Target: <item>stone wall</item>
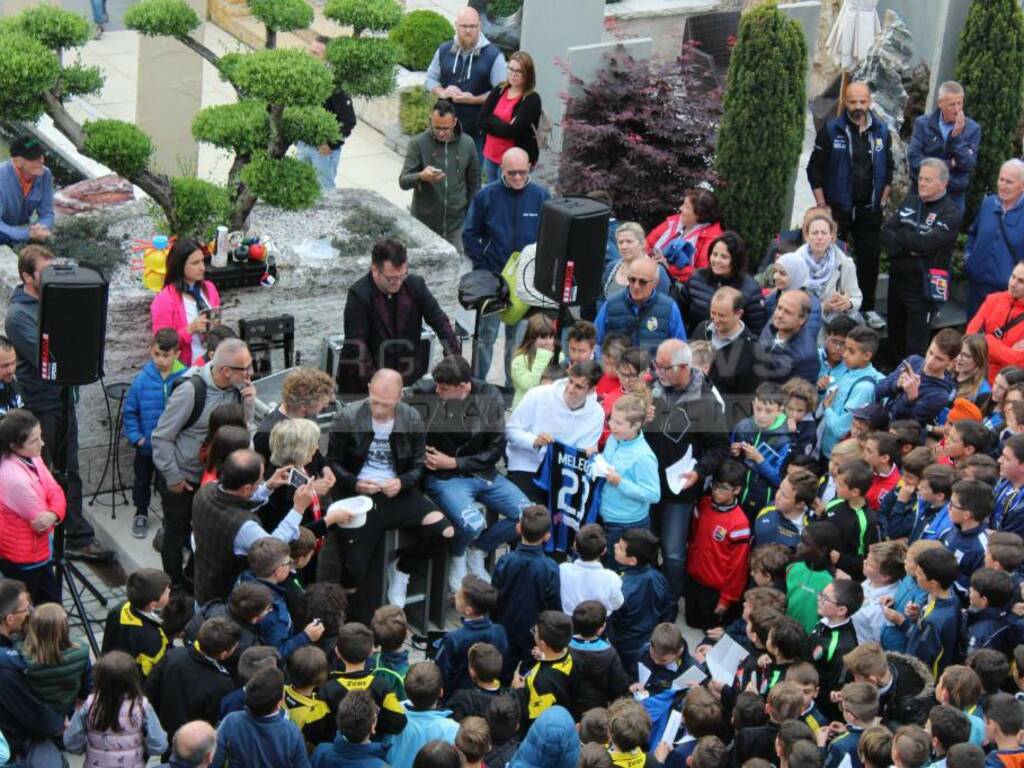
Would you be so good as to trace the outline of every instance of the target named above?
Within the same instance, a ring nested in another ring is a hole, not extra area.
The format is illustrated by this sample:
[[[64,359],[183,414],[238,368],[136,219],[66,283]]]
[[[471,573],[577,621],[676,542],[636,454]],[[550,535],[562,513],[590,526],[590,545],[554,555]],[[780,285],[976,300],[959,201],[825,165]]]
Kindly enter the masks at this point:
[[[292,213],[262,205],[256,206],[250,219],[250,231],[271,240],[279,269],[279,281],[271,288],[258,287],[226,290],[222,295],[224,321],[237,329],[239,320],[290,314],[295,318],[295,346],[305,364],[317,366],[323,336],[342,332],[344,306],[349,286],[369,270],[369,254],[343,258],[329,252],[315,254],[309,246],[314,241],[351,237],[345,226],[346,213],[360,206],[394,219],[399,237],[408,245],[411,270],[426,277],[432,291],[450,316],[456,308],[459,258],[453,247],[399,208],[372,192],[360,190],[333,190],[324,194],[313,208]],[[141,273],[132,271],[127,262],[111,276],[105,357],[105,383],[129,382],[148,358],[147,340],[151,332],[149,309],[153,294],[141,286]],[[91,491],[101,476],[106,456],[109,423],[101,384],[95,383],[81,388],[78,408],[82,472],[86,488]],[[145,203],[133,203],[105,213],[111,223],[110,231],[126,243],[154,234],[154,222]],[[18,282],[15,256],[12,250],[0,246],[0,305],[6,307]],[[121,444],[125,477],[131,477],[131,450]]]

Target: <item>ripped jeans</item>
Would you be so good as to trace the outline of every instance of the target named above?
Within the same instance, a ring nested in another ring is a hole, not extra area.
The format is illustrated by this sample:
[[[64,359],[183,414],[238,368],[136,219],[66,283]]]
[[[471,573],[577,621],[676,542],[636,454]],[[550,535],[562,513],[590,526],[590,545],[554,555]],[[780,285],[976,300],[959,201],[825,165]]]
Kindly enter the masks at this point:
[[[501,474],[497,474],[492,481],[473,475],[443,479],[428,475],[425,486],[428,493],[457,530],[452,543],[452,556],[463,556],[470,544],[488,554],[492,552],[499,546],[516,538],[515,525],[525,507],[532,503],[514,484]],[[483,514],[477,506],[478,501],[488,509],[504,518],[485,530],[486,522]]]

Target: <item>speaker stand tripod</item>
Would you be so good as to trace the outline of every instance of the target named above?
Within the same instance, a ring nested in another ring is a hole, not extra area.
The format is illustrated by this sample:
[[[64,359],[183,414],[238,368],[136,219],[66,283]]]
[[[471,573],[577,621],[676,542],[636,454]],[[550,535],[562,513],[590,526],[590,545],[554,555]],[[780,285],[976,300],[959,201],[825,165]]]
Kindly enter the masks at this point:
[[[65,525],[59,524],[54,529],[54,553],[53,562],[59,582],[65,585],[71,594],[74,607],[73,617],[80,622],[87,636],[91,648],[96,656],[100,656],[100,649],[92,625],[93,621],[87,612],[82,599],[83,590],[87,590],[104,607],[108,606],[108,601],[97,588],[66,555],[65,538]],[[54,477],[67,494],[68,482],[67,459],[68,443],[68,427],[74,415],[74,405],[72,399],[72,387],[64,386],[61,391],[61,421],[53,454]]]

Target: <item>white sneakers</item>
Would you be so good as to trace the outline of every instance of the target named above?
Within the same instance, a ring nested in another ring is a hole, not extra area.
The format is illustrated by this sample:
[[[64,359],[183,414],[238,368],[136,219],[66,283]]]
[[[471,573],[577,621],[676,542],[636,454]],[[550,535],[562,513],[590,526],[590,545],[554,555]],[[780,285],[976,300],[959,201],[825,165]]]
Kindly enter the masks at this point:
[[[468,565],[468,569],[470,573],[490,584],[491,578],[485,567],[485,555],[481,550],[470,547],[467,554]]]
[[[873,329],[878,331],[883,330],[886,326],[886,321],[880,314],[873,310],[864,313],[865,321],[868,326]]]
[[[389,604],[401,608],[405,607],[407,592],[410,580],[410,575],[402,572],[398,568],[398,562],[396,558],[387,565],[388,584],[387,593]]]
[[[448,575],[448,582],[450,591],[454,593],[461,589],[463,579],[467,573],[467,557],[465,554],[460,556],[452,556],[450,561]]]

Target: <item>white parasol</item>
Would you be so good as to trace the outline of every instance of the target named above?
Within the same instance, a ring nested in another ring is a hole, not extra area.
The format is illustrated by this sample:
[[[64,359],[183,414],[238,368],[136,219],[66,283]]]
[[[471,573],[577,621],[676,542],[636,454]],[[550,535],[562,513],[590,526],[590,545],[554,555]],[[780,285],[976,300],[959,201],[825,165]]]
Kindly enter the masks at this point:
[[[878,0],[844,0],[842,7],[826,41],[826,46],[836,62],[843,70],[850,71],[865,57],[875,38],[881,31],[881,25],[876,10]]]

